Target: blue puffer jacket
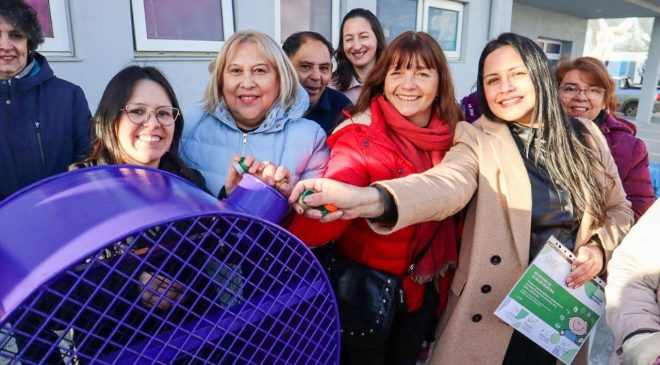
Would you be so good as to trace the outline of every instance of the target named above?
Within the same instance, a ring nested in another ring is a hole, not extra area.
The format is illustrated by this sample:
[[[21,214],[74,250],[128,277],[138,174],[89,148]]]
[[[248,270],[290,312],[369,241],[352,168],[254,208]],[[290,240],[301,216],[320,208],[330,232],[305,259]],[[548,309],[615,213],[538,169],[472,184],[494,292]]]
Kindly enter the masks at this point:
[[[37,63],[27,76],[0,81],[0,200],[23,187],[51,175],[66,171],[70,164],[87,156],[90,147],[89,140],[91,115],[84,93],[80,87],[56,77],[45,58],[36,52],[32,54]]]
[[[261,161],[268,161],[274,164],[286,166],[291,172],[293,183],[300,179],[323,176],[329,156],[329,150],[325,142],[326,136],[321,127],[315,122],[302,118],[309,104],[308,95],[302,87],[298,87],[297,101],[286,111],[279,103],[273,107],[259,127],[252,131],[245,133],[238,128],[232,115],[222,101],[212,113],[205,112],[202,105],[197,105],[184,113],[186,121],[181,146],[181,156],[188,165],[202,172],[206,180],[206,187],[216,195],[224,184],[224,180],[233,154],[251,155]]]

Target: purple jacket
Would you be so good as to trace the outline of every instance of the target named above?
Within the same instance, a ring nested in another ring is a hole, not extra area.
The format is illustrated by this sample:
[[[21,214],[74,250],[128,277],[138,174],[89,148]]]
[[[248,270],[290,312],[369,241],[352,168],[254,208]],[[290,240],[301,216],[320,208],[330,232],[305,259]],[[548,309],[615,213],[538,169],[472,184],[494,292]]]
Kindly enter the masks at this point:
[[[617,167],[627,198],[632,204],[635,221],[654,203],[655,199],[654,189],[650,177],[648,152],[645,143],[640,139],[636,137],[636,126],[632,122],[617,118],[605,111],[600,128],[606,139]]]

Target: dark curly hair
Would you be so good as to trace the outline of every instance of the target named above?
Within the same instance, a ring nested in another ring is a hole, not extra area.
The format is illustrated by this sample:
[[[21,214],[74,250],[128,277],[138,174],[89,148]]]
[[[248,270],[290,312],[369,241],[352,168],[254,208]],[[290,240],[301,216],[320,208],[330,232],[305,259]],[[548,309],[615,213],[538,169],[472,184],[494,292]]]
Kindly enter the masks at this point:
[[[37,15],[34,9],[22,0],[0,0],[0,17],[6,21],[13,24],[16,29],[25,33],[28,41],[28,51],[34,51],[40,44],[44,43],[44,39],[41,27],[38,21]]]

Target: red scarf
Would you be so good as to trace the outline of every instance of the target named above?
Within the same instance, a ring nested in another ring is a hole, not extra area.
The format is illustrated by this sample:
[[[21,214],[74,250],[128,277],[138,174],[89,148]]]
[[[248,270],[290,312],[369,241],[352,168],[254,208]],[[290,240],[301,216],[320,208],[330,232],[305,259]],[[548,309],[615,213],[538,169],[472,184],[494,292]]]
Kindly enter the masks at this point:
[[[419,172],[423,172],[440,163],[446,153],[452,145],[453,134],[447,122],[433,112],[429,123],[426,128],[419,127],[400,114],[381,94],[371,101],[371,120],[381,122],[386,126],[388,136],[400,150],[402,154]],[[429,242],[437,230],[435,238],[411,275],[416,282],[421,283],[429,281],[438,275],[443,275],[450,266],[456,265],[458,257],[458,244],[459,238],[458,221],[454,216],[445,218],[442,222],[435,221],[416,224],[416,228],[408,258],[411,262],[416,256]]]

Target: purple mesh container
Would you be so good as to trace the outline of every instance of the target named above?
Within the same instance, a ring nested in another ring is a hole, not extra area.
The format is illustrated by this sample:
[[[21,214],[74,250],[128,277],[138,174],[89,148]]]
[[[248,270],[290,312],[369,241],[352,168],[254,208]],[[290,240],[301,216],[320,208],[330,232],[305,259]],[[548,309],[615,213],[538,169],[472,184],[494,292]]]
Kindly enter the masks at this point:
[[[179,177],[154,169],[132,166],[117,165],[83,169],[46,179],[20,191],[0,203],[0,363],[45,364],[113,364],[193,363],[206,364],[337,364],[339,360],[339,323],[334,295],[323,270],[308,249],[292,235],[272,223],[244,213],[255,206],[236,206],[218,201]],[[269,213],[261,217],[276,219]]]

